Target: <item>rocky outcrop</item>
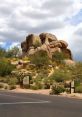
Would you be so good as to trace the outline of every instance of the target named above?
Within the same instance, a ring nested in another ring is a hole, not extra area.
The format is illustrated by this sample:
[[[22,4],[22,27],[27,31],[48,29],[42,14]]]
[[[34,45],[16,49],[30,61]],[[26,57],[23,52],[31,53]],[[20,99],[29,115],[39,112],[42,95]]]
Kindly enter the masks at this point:
[[[68,46],[67,42],[66,42],[62,40],[58,40],[56,36],[52,34],[48,33],[42,33],[38,36],[39,35],[30,34],[27,36],[25,41],[21,43],[22,53],[23,51],[23,56],[27,55],[31,55],[38,51],[43,50],[45,50],[48,54],[49,57],[52,57],[53,53],[58,52],[63,52],[69,59],[73,59],[72,58],[71,50],[67,48],[69,47]]]
[[[41,33],[39,36],[41,40],[41,43],[43,44],[45,44],[43,43],[48,44],[53,41],[56,41],[57,39],[55,35],[48,33]]]
[[[30,34],[26,37],[26,40],[27,50],[32,46],[36,46],[37,42],[38,43],[40,44],[41,42],[40,37],[38,35]]]

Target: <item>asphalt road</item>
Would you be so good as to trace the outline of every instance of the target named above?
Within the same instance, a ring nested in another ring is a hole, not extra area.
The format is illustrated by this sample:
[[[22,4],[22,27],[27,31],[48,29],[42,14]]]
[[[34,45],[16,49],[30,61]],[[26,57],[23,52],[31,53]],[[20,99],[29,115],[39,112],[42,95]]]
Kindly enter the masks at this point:
[[[34,94],[15,93],[6,92],[4,91],[0,91],[0,117],[82,117],[82,100],[66,98],[57,96],[49,96]]]

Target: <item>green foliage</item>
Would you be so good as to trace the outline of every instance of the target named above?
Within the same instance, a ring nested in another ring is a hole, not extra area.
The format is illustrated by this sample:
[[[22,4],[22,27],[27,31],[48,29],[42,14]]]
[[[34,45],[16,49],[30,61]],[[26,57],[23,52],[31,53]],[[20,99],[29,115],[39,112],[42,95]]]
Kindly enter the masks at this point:
[[[64,54],[61,52],[55,52],[52,56],[52,61],[54,61],[58,64],[61,64],[62,62],[65,58]]]
[[[34,44],[35,49],[36,48],[41,46],[41,45],[40,41],[36,40]]]
[[[43,86],[44,89],[50,89],[50,83],[45,83]]]
[[[72,72],[75,80],[76,79],[78,78],[81,82],[82,80],[82,63],[80,62],[76,64],[74,68],[73,70],[72,68]]]
[[[20,53],[20,51],[18,47],[14,46],[14,47],[8,50],[4,50],[6,49],[0,47],[0,57],[11,58],[16,57],[14,58],[18,57],[18,56]]]
[[[38,88],[36,89],[42,89],[42,83],[41,85],[42,79],[41,77],[37,77],[34,81],[35,85],[33,86]]]
[[[16,89],[16,86],[14,85],[9,85],[9,89],[11,90]]]
[[[81,80],[77,79],[75,80],[74,81],[75,87],[81,86],[80,85],[80,81]]]
[[[72,78],[69,77],[71,77],[69,72],[65,71],[61,69],[58,70],[55,70],[53,74],[52,75],[51,77],[50,75],[50,80],[51,78],[54,82],[54,80],[57,82],[63,82]]]
[[[81,85],[77,87],[76,86],[75,92],[78,93],[82,93],[82,85]]]
[[[6,53],[6,50],[0,47],[0,57],[5,57]]]
[[[7,76],[3,77],[0,77],[0,82],[4,83],[8,83],[9,81],[9,77]]]
[[[36,85],[32,85],[31,84],[30,89],[34,90],[38,90],[38,87]]]
[[[12,71],[15,67],[13,65],[12,66],[10,62],[5,60],[1,60],[0,63],[0,76],[3,76],[10,75]]]
[[[68,66],[64,66],[63,69],[67,69],[65,70],[69,71],[71,78],[71,79],[78,80],[76,79],[80,80],[81,83],[82,81],[82,63],[80,62],[78,63],[76,63],[76,64],[72,66],[73,65]]]
[[[8,82],[9,85],[17,85],[18,81],[16,77],[12,77],[14,78],[10,78]]]
[[[35,55],[30,56],[30,60],[33,65],[34,63],[37,67],[46,66],[44,65],[49,65],[50,61],[46,51],[41,50],[39,51],[34,54]]]
[[[50,94],[57,94],[57,95],[64,92],[65,90],[66,89],[62,86],[52,86],[52,90],[51,90]]]
[[[6,53],[6,57],[8,58],[17,57],[17,56],[19,53],[19,48],[15,46],[13,48],[9,49]]]

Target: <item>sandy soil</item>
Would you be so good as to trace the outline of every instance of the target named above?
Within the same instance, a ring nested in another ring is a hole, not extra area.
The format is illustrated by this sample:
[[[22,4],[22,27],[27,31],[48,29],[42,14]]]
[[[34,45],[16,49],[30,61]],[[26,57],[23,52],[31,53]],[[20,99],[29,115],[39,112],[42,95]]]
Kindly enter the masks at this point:
[[[22,93],[31,93],[42,94],[49,95],[50,89],[42,90],[43,89],[39,90],[35,90],[27,89],[22,89],[19,88],[12,90],[13,92]]]
[[[50,94],[50,89],[45,89],[41,90],[43,89],[39,90],[36,90],[24,89],[17,88],[17,89],[12,90],[12,92],[23,93],[32,93],[39,94],[50,95],[49,92]],[[61,93],[61,94],[57,96],[60,96],[64,97],[73,98],[82,99],[82,94],[76,93],[69,94],[65,93]]]

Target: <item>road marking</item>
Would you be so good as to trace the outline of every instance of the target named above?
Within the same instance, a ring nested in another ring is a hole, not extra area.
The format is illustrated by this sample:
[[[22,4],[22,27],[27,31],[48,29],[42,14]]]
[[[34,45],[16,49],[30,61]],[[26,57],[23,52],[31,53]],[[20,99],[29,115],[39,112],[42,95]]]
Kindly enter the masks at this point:
[[[2,105],[14,105],[27,104],[39,104],[50,103],[49,101],[43,101],[41,102],[17,102],[5,103],[0,103],[0,107]]]
[[[27,96],[27,98],[16,96],[5,94],[0,94],[1,96],[5,96],[12,97],[19,99],[25,99],[29,100],[27,99],[33,100],[37,102],[51,102],[46,100],[47,101],[39,99],[28,98]],[[17,101],[17,103],[18,103],[18,102]],[[1,103],[0,102],[0,104],[1,104]]]

